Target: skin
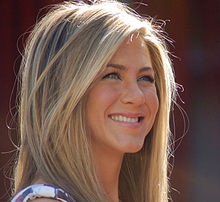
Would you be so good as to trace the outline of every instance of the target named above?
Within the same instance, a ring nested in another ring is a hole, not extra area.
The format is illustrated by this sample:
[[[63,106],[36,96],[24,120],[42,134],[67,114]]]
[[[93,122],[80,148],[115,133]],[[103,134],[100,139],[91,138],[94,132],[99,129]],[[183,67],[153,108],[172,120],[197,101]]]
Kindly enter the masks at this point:
[[[133,37],[132,41],[130,37],[125,40],[116,52],[108,64],[105,70],[95,82],[88,95],[87,108],[87,121],[92,141],[92,148],[94,161],[98,178],[103,188],[104,193],[110,198],[110,201],[118,202],[118,180],[123,157],[124,153],[131,153],[139,151],[142,147],[146,136],[152,128],[159,105],[154,79],[154,70],[153,70],[148,48],[141,38]],[[129,122],[117,120],[112,120],[119,115],[129,118],[135,118],[139,120],[138,122]]]

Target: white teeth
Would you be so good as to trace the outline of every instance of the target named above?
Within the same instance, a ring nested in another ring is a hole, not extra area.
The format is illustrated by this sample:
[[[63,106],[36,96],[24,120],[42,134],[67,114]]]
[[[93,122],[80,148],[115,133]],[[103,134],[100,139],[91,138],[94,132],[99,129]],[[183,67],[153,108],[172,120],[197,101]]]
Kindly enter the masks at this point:
[[[119,115],[120,116],[111,116],[110,115],[111,119],[118,121],[127,122],[132,122],[133,123],[138,122],[138,117],[136,118],[132,118]]]

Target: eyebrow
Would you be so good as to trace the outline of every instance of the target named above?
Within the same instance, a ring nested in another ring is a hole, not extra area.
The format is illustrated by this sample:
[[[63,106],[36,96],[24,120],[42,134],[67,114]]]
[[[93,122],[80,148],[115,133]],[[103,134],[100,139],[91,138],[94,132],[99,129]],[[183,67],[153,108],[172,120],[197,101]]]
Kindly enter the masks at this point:
[[[116,64],[110,63],[106,65],[108,66],[106,67],[112,67],[117,69],[126,71],[127,69],[128,68],[123,65]],[[140,73],[146,71],[153,71],[152,67],[151,67],[145,66],[147,67],[142,67],[139,71]]]

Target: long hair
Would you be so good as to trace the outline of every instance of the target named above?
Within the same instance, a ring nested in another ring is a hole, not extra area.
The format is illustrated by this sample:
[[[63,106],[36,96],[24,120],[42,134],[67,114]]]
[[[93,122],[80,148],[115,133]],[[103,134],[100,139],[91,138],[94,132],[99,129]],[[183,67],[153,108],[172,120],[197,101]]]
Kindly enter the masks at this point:
[[[168,202],[168,189],[167,169],[169,154],[169,114],[172,101],[175,97],[175,84],[172,69],[164,39],[160,34],[160,30],[151,20],[143,18],[123,4],[116,1],[99,1],[90,5],[82,2],[78,3],[65,2],[54,6],[36,25],[28,38],[21,65],[22,79],[19,114],[21,140],[19,150],[19,154],[15,170],[14,194],[34,182],[36,178],[42,178],[49,184],[60,187],[73,196],[78,201],[102,202],[107,201],[99,183],[96,175],[91,155],[90,138],[87,131],[85,113],[87,94],[94,81],[103,70],[124,39],[136,33],[144,39],[149,49],[156,78],[156,85],[159,102],[159,108],[153,128],[146,138],[143,148],[135,154],[125,154],[121,170],[119,182],[119,197],[122,201],[155,202]]]

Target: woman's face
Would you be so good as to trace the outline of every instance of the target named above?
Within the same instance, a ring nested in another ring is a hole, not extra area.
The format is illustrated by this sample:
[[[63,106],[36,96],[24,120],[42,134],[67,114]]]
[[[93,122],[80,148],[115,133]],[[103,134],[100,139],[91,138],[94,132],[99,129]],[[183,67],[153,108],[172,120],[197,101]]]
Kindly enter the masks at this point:
[[[91,134],[92,144],[92,148],[101,151],[105,151],[105,150],[123,153],[138,152],[142,147],[146,136],[149,132],[153,125],[159,104],[154,79],[155,77],[148,49],[143,40],[139,38],[133,37],[132,41],[127,39],[122,44],[111,59],[105,70],[95,82],[88,95],[87,106],[87,120],[88,128]]]

